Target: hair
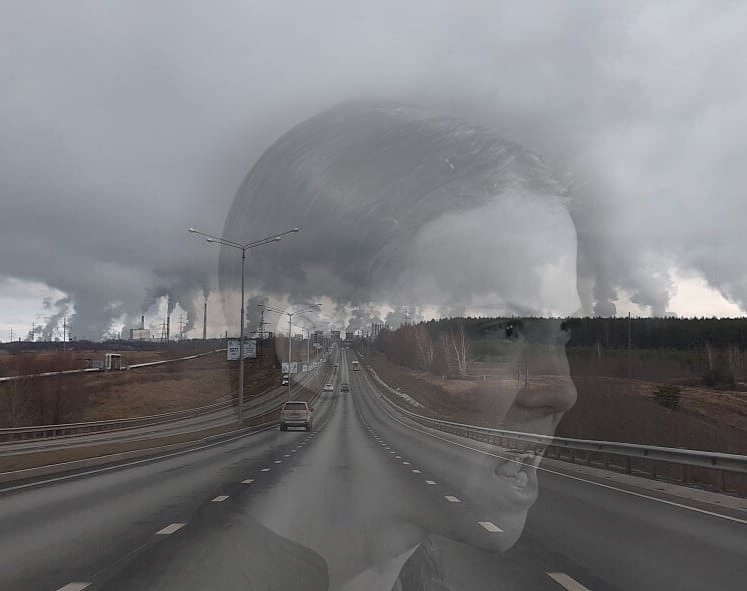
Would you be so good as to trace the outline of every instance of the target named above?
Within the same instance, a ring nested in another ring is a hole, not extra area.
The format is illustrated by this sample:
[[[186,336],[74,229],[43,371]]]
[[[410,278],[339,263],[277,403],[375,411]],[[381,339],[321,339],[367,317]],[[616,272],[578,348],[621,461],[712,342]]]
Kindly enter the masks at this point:
[[[567,208],[568,193],[536,154],[491,127],[398,102],[375,100],[360,100],[339,104],[297,125],[272,144],[257,161],[241,184],[226,220],[223,237],[246,242],[297,224],[303,226],[303,232],[275,248],[265,250],[250,259],[250,273],[256,286],[271,292],[290,293],[304,292],[302,296],[332,295],[353,302],[372,285],[396,276],[408,267],[408,247],[422,230],[439,217],[464,210],[479,209],[499,199],[518,199]],[[235,256],[220,255],[220,288],[232,287],[237,276]],[[328,283],[334,283],[335,294],[323,293]]]

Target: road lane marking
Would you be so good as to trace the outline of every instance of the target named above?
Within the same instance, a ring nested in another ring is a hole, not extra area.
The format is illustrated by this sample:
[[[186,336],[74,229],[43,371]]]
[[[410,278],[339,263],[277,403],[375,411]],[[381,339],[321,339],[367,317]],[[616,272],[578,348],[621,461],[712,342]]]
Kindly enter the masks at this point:
[[[268,468],[263,468],[259,471],[264,472],[268,472],[272,469]]]
[[[401,456],[397,455],[394,457],[397,459],[401,459]]]
[[[444,497],[447,501],[454,503],[460,503],[461,501],[457,497],[449,495],[448,495]]]
[[[280,460],[275,460],[274,463],[276,464],[280,464],[283,462]]]
[[[417,469],[413,469],[412,472],[413,473],[420,474],[421,472],[421,471]]]
[[[394,454],[397,452],[393,451],[389,451],[390,454]]]
[[[431,480],[427,480],[424,482],[428,485],[436,485],[436,482]]]
[[[285,454],[282,456],[286,458],[291,456],[289,455],[291,454]]]
[[[4,493],[31,488],[35,488],[50,484],[77,479],[87,476],[116,471],[135,466],[155,463],[162,460],[189,454],[234,442],[244,438],[259,434],[273,429],[276,427],[266,427],[216,442],[146,458],[123,463],[116,463],[111,465],[80,472],[65,475],[8,487],[0,487],[0,493]]]
[[[407,461],[403,461],[402,464],[404,465],[408,465],[411,463]]]
[[[251,484],[255,481],[252,479],[246,479],[242,481],[241,482],[241,483],[246,484]]]
[[[503,530],[490,521],[479,521],[478,524],[482,527],[489,532],[494,533],[503,533]]]
[[[624,489],[574,476],[544,467],[538,465],[537,470],[543,471],[551,474],[585,483],[594,486],[637,497],[706,515],[727,520],[747,526],[747,519],[742,519],[671,501]],[[495,454],[450,440],[408,425],[398,418],[390,414],[388,410],[382,410],[388,416],[408,429],[445,442],[452,445],[466,449],[488,456],[503,460],[508,459],[506,455]]]
[[[229,498],[229,496],[225,495],[219,495],[212,499],[211,502],[223,502]]]
[[[82,591],[90,586],[91,582],[71,582],[60,588],[56,591]]]
[[[185,523],[173,523],[156,532],[156,535],[170,535],[174,533],[186,525]]]
[[[588,588],[582,585],[572,578],[565,573],[553,572],[545,573],[556,582],[563,587],[568,591],[590,591]]]

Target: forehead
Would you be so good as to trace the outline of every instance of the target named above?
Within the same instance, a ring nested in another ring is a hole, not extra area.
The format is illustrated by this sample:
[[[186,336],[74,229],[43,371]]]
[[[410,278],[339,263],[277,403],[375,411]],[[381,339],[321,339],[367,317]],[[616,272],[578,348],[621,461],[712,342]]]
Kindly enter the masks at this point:
[[[415,237],[410,267],[403,277],[408,297],[421,306],[444,306],[457,307],[474,314],[503,312],[507,313],[567,315],[574,313],[579,307],[576,279],[577,235],[572,221],[566,210],[555,199],[517,194],[493,201],[485,207],[454,212],[442,216],[425,225]]]

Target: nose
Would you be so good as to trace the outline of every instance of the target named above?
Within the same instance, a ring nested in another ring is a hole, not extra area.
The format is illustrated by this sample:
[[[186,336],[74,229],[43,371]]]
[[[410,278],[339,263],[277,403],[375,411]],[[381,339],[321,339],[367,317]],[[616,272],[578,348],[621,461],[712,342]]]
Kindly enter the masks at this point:
[[[558,420],[562,414],[571,409],[577,400],[577,391],[570,375],[570,371],[564,347],[556,347],[543,353],[541,361],[529,357],[518,370],[519,388],[512,405],[505,419],[506,423],[516,425],[534,423],[541,419],[550,415],[556,415]]]

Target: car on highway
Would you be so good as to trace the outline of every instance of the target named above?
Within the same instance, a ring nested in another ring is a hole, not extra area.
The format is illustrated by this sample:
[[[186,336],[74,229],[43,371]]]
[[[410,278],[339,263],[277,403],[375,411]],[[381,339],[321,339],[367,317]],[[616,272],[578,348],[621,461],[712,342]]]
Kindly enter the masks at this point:
[[[287,431],[289,427],[304,427],[306,431],[311,431],[313,422],[312,417],[313,408],[306,402],[302,401],[288,401],[283,406],[280,415],[280,431]]]
[[[334,388],[332,384],[330,383],[328,383],[324,385],[323,390],[325,392],[333,392],[334,390]]]
[[[349,385],[346,383],[342,383],[340,387],[340,391],[343,392],[349,392]]]

